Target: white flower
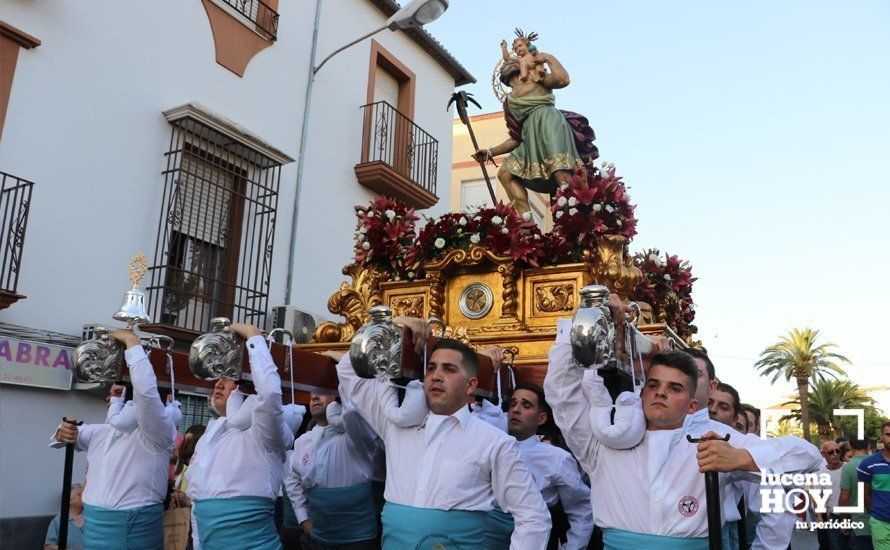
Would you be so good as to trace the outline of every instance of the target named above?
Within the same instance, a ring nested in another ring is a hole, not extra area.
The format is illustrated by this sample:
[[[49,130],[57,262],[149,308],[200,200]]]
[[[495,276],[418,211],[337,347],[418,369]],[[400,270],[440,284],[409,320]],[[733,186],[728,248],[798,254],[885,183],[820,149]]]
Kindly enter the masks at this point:
[[[568,214],[572,216],[573,216],[578,213],[578,210],[575,208],[571,208],[568,210]]]
[[[367,227],[363,225],[359,230],[359,232],[363,234],[367,232],[368,231]]]
[[[606,205],[605,208],[607,212],[612,213],[615,211],[614,207],[613,207],[610,205]]]
[[[655,254],[650,254],[648,257],[649,260],[655,263],[658,263],[660,257]]]
[[[389,220],[391,221],[395,218],[396,214],[394,210],[388,209],[384,212],[384,213]]]
[[[555,215],[555,219],[558,219],[562,217],[564,213],[563,211],[557,211]]]
[[[394,277],[394,280],[397,281],[401,280],[400,275],[399,277],[398,275]]]
[[[356,213],[361,216],[365,215],[365,211],[363,210],[358,210]]]
[[[480,221],[481,220],[481,216],[477,215],[473,218],[475,222],[476,221]]]
[[[535,234],[534,237],[535,240],[539,240],[541,239],[541,235],[539,234]]]
[[[570,199],[569,197],[568,204],[571,208],[572,207],[576,205],[578,201],[577,201],[576,197],[571,197]]]
[[[671,279],[670,275],[668,274],[664,274],[664,279],[670,281]]]
[[[566,205],[568,201],[567,200],[565,197],[566,196],[561,196],[557,201],[557,205],[561,207]]]
[[[504,234],[509,234],[509,229],[506,227],[505,227],[500,231]]]
[[[470,242],[474,244],[478,244],[480,242],[480,238],[479,234],[475,233],[470,236]]]
[[[600,204],[594,204],[593,206],[593,210],[597,212],[601,211],[602,207],[602,205]]]
[[[414,278],[415,274],[413,271],[409,271],[408,270],[407,275],[409,278]]]
[[[525,212],[522,216],[525,221],[531,221],[532,219],[532,215],[530,211],[529,212]]]
[[[497,216],[493,216],[491,222],[495,225],[499,225],[503,223],[503,219],[501,217]]]
[[[362,233],[358,233],[356,236],[356,238],[358,242],[362,242],[365,238],[365,235]]]
[[[439,249],[443,248],[445,245],[445,239],[440,237],[441,238],[437,238],[434,242],[434,246]]]
[[[465,226],[467,222],[466,218],[462,217],[460,217],[458,221],[458,224],[462,226]]]
[[[618,226],[622,226],[622,222],[620,219],[615,221]]]
[[[369,250],[371,245],[370,244],[370,243],[366,241],[367,242],[363,242],[362,245],[361,245],[364,250]]]

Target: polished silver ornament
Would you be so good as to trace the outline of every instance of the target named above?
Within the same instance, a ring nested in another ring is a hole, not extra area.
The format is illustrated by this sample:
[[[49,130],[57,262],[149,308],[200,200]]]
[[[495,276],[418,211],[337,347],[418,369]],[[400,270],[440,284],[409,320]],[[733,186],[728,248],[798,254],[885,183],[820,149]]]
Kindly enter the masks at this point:
[[[95,338],[82,343],[75,348],[73,361],[75,371],[74,375],[77,382],[92,383],[108,383],[122,380],[122,376],[124,360],[124,350],[122,345],[109,336],[111,330],[104,327],[94,327]]]
[[[215,380],[222,377],[238,380],[242,379],[243,369],[243,351],[244,341],[229,328],[231,321],[224,317],[217,317],[210,320],[211,331],[196,338],[190,349],[189,356],[189,368],[197,378],[205,380]]]
[[[392,310],[388,307],[380,305],[369,309],[370,321],[357,330],[352,339],[349,351],[351,364],[357,375],[363,378],[373,378],[388,379],[400,377],[402,373],[402,355],[404,330],[394,325],[392,321]]]
[[[615,329],[612,317],[608,307],[609,290],[606,286],[598,285],[584,286],[580,291],[581,305],[573,317],[570,338],[574,358],[579,365],[585,368],[615,367],[617,365],[614,353],[613,344],[615,336]]]

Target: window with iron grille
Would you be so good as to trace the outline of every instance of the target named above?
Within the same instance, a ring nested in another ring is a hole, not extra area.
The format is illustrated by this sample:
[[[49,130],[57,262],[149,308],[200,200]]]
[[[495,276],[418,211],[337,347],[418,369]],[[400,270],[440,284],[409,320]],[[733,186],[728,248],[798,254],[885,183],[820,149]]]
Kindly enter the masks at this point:
[[[170,148],[166,155],[163,196],[153,265],[149,269],[151,276],[147,291],[153,322],[144,328],[184,339],[207,330],[211,318],[220,316],[262,326],[266,315],[281,165],[292,160],[221,117],[191,104],[166,113],[172,125]]]
[[[198,424],[206,426],[212,417],[207,396],[190,394],[178,393],[178,398],[181,404],[182,419],[178,427],[180,433],[184,434],[189,427]]]

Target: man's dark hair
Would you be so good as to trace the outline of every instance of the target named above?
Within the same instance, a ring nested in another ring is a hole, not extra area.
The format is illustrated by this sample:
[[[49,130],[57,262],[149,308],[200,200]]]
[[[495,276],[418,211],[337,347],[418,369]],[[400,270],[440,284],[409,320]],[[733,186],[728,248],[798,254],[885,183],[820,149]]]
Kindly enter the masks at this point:
[[[854,450],[860,451],[867,450],[870,446],[870,442],[868,438],[863,439],[851,438],[849,441],[849,446]]]
[[[734,416],[739,414],[741,408],[740,403],[740,397],[738,392],[735,388],[728,384],[721,382],[719,382],[716,388],[717,391],[728,393],[731,395],[733,402],[733,410]]]
[[[530,382],[519,382],[514,389],[514,393],[518,390],[526,390],[536,394],[538,401],[538,409],[543,412],[547,413],[548,417],[552,417],[552,412],[550,407],[546,400],[544,391],[542,387]]]
[[[679,370],[685,374],[689,379],[689,384],[690,396],[694,397],[697,389],[698,367],[690,354],[684,351],[675,350],[659,352],[653,356],[650,362],[650,372],[652,367],[659,365]]]
[[[502,67],[500,72],[499,77],[500,82],[506,86],[510,86],[510,81],[515,77],[519,75],[521,71],[518,63],[512,62],[506,64]]]
[[[684,350],[685,352],[694,358],[702,359],[705,363],[709,381],[713,381],[716,377],[715,368],[706,351],[702,349],[696,348],[691,348]]]
[[[441,349],[455,350],[461,353],[461,363],[469,377],[478,377],[479,361],[475,351],[467,345],[457,340],[453,339],[444,338],[438,340],[432,349],[431,353]]]
[[[750,404],[745,403],[741,403],[740,407],[742,411],[748,412],[752,412],[754,415],[754,421],[757,425],[760,423],[761,413],[760,409],[757,408]]]
[[[888,427],[890,427],[890,421],[884,421],[882,424],[881,428],[881,432],[882,432]]]

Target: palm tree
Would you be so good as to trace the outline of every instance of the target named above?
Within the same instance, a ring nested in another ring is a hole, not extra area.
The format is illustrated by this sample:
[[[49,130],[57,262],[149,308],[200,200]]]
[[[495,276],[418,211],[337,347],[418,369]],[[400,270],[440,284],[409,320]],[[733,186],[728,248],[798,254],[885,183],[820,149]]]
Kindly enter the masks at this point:
[[[836,434],[841,426],[835,421],[834,410],[843,408],[850,409],[866,409],[874,406],[874,401],[856,384],[848,380],[823,380],[811,381],[808,390],[808,409],[810,420],[816,424],[818,433],[821,439],[827,439]],[[800,421],[802,416],[801,409],[786,416]],[[785,403],[783,405],[800,404],[799,398]]]
[[[789,435],[800,436],[801,432],[800,425],[793,420],[788,418],[791,415],[786,415],[775,424],[773,428],[768,431],[768,436],[771,437],[776,438]]]
[[[787,381],[796,380],[801,407],[800,416],[805,439],[810,440],[810,421],[808,392],[810,380],[821,381],[827,376],[847,375],[837,362],[851,363],[845,356],[829,351],[837,346],[833,343],[815,344],[820,331],[807,328],[800,330],[795,328],[784,336],[776,343],[768,347],[760,354],[760,359],[754,364],[762,376],[772,375],[772,384],[781,376]]]

